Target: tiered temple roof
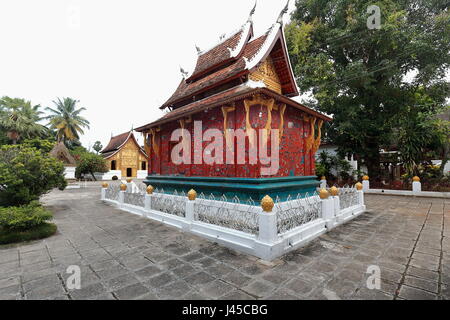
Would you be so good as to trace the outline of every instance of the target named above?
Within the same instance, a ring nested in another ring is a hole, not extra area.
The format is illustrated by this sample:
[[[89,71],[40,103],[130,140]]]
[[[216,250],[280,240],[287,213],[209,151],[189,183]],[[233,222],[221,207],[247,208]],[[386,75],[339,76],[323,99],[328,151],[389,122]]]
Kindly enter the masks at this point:
[[[284,35],[282,17],[287,11],[287,5],[281,13],[276,23],[271,26],[265,34],[255,38],[253,34],[253,25],[252,18],[255,8],[251,11],[248,21],[237,31],[222,39],[220,43],[207,51],[199,52],[196,66],[194,71],[188,78],[185,74],[179,85],[173,94],[159,109],[167,109],[171,111],[156,121],[136,129],[136,131],[142,132],[163,123],[195,113],[207,108],[234,101],[253,94],[257,91],[262,91],[285,103],[325,120],[331,120],[326,116],[285,97],[293,97],[299,95],[289,58]],[[263,82],[256,84],[249,76],[265,61],[270,58],[281,85],[279,92],[265,86]]]

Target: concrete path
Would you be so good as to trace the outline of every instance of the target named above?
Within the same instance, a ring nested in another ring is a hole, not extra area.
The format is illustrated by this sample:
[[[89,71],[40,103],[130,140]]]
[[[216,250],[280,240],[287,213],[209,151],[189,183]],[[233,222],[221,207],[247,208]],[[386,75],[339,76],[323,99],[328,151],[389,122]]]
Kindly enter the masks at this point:
[[[353,221],[315,240],[311,244],[269,264],[247,255],[237,253],[200,238],[134,215],[120,211],[102,203],[99,199],[100,190],[97,183],[82,189],[72,189],[61,192],[56,190],[43,198],[45,203],[54,213],[59,232],[48,239],[21,245],[0,246],[0,299],[450,299],[450,199],[439,199],[367,195],[366,200],[369,211]],[[74,265],[81,268],[81,290],[69,289],[67,268]],[[380,270],[380,289],[369,289],[367,284],[377,286],[376,274]],[[367,273],[368,268],[375,276]]]

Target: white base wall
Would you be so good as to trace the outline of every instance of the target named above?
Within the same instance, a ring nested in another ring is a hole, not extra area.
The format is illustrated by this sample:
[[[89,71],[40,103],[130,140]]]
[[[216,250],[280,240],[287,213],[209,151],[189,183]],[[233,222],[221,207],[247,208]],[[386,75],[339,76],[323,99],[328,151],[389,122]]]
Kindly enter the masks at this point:
[[[151,209],[154,195],[141,194],[144,198],[144,207],[129,204],[125,202],[125,192],[119,191],[118,200],[111,200],[106,198],[106,188],[102,188],[101,200],[113,204],[122,210],[169,225],[197,235],[232,249],[252,255],[266,261],[271,261],[289,252],[305,245],[316,238],[337,226],[353,219],[363,213],[366,208],[363,202],[363,195],[360,191],[359,204],[335,212],[332,199],[324,200],[331,204],[326,212],[322,208],[322,213],[317,219],[282,233],[277,232],[276,210],[270,213],[262,211],[261,207],[252,206],[258,211],[259,223],[259,234],[252,234],[221,226],[200,221],[195,218],[194,209],[196,201],[185,201],[185,216],[178,216]],[[178,196],[164,195],[167,197],[180,197]],[[207,200],[212,203],[217,200]],[[320,217],[324,215],[328,218]]]
[[[76,179],[75,177],[75,173],[76,167],[65,167],[64,175],[65,179]]]
[[[369,189],[364,191],[364,193],[383,195],[389,195],[410,196],[428,197],[437,198],[450,198],[450,192],[442,192],[422,191],[416,192],[408,190],[403,190],[381,189]]]
[[[119,180],[122,178],[122,174],[120,170],[111,170],[105,173],[95,173],[94,176],[95,176],[97,180],[106,181],[112,180],[113,175],[114,176],[117,176]]]
[[[137,179],[145,179],[148,175],[148,171],[146,170],[138,170],[137,173]]]

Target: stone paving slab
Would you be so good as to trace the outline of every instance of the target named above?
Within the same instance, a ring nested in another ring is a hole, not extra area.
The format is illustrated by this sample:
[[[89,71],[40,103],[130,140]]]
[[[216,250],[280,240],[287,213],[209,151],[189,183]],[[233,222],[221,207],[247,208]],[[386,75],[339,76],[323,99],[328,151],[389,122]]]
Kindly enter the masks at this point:
[[[450,299],[450,199],[366,195],[368,212],[320,237],[308,245],[269,263],[247,255],[238,253],[193,235],[116,209],[98,200],[100,189],[92,184],[87,188],[53,192],[45,196],[43,202],[53,211],[58,229],[57,234],[47,239],[19,245],[0,246],[0,299],[91,299],[95,300],[126,299],[152,300],[157,299],[325,299],[384,300],[401,299]],[[67,268],[72,265],[79,266],[81,271],[81,289],[69,289]],[[367,285],[369,277],[368,266],[379,266],[381,279],[379,289],[370,289]]]

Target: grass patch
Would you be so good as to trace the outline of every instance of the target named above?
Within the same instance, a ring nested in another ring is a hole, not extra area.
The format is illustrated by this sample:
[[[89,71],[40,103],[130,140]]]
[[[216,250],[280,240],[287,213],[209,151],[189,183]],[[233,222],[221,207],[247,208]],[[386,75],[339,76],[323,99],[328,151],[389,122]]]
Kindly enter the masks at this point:
[[[10,230],[6,230],[0,227],[0,245],[7,244],[16,243],[35,240],[46,238],[54,234],[57,230],[57,226],[52,223],[45,223],[38,225],[29,230],[24,231]]]

